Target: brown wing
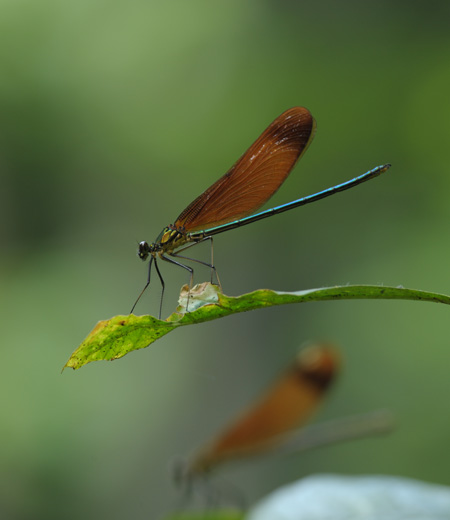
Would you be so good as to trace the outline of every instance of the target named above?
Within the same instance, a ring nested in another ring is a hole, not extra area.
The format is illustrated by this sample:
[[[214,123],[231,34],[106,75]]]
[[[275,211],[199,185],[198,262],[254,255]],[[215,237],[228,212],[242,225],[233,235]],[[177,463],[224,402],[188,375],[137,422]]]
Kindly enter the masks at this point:
[[[190,473],[201,473],[229,458],[242,456],[265,450],[281,439],[283,435],[306,422],[317,408],[326,392],[337,371],[338,363],[338,357],[335,349],[325,344],[314,344],[300,352],[295,362],[289,369],[268,391],[259,402],[245,413],[241,417],[210,444],[201,450],[191,462]]]
[[[181,214],[175,222],[176,227],[185,227],[188,232],[205,229],[229,222],[252,214],[266,202],[278,189],[285,180],[298,159],[307,148],[313,137],[315,129],[315,122],[309,111],[302,107],[295,107],[286,111],[278,117],[232,167],[228,172],[191,203]]]

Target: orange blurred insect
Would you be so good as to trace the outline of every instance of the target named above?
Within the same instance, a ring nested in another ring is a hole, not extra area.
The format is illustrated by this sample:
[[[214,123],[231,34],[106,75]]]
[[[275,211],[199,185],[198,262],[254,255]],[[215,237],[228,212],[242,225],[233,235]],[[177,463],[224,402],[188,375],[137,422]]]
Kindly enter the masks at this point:
[[[241,415],[210,442],[197,451],[188,461],[178,467],[176,478],[181,481],[190,481],[213,470],[223,463],[230,460],[273,451],[299,451],[317,446],[384,432],[392,428],[392,416],[388,412],[380,411],[331,421],[295,431],[306,423],[317,410],[337,374],[339,366],[339,356],[335,347],[327,343],[317,343],[301,349],[294,361],[257,402]]]

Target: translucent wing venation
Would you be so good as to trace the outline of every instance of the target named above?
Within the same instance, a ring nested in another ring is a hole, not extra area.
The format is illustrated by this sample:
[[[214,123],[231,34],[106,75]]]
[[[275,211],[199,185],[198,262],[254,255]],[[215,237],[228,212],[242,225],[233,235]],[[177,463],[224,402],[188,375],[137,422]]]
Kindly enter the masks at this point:
[[[176,227],[185,227],[188,232],[197,231],[229,222],[252,214],[264,204],[278,189],[287,177],[295,164],[310,143],[314,134],[315,124],[313,117],[307,109],[302,107],[294,107],[281,114],[261,135],[231,168],[229,171],[192,202],[181,214],[175,222]]]

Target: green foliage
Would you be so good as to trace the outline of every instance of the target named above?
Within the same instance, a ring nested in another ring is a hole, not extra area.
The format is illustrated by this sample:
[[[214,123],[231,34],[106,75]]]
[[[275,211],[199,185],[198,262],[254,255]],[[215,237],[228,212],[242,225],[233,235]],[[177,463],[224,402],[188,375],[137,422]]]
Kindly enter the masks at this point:
[[[291,292],[281,292],[263,289],[236,297],[230,297],[221,293],[217,287],[208,283],[202,283],[189,291],[187,286],[183,287],[180,297],[180,304],[176,311],[163,321],[149,315],[139,316],[116,316],[108,320],[99,322],[85,340],[72,354],[64,367],[79,368],[92,361],[118,359],[132,351],[147,347],[155,341],[178,327],[204,322],[247,311],[278,305],[316,301],[360,299],[393,299],[426,301],[438,303],[450,304],[450,297],[436,293],[403,288],[365,285],[340,286]]]
[[[173,515],[164,519],[165,520],[244,520],[244,513],[239,512],[235,511],[220,511],[210,512],[202,511],[204,512],[192,513],[181,513]]]

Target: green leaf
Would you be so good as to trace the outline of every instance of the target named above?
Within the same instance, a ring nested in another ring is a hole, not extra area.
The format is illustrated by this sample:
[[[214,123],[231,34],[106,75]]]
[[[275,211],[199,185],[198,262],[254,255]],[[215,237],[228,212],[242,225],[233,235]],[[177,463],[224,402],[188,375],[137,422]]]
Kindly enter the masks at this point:
[[[176,311],[164,321],[148,315],[140,316],[118,316],[99,322],[85,340],[72,354],[63,369],[67,367],[77,369],[92,361],[118,359],[132,351],[147,347],[157,340],[178,327],[212,320],[238,313],[278,305],[316,301],[360,299],[389,299],[412,300],[450,304],[450,297],[441,294],[397,287],[374,286],[366,285],[340,286],[291,292],[281,292],[263,289],[236,297],[230,297],[221,293],[217,287],[208,283],[196,285],[190,292],[187,286],[183,287],[180,296],[180,304]],[[189,312],[185,312],[188,305]]]
[[[165,517],[164,520],[244,520],[244,513],[240,512],[232,511],[204,511],[198,513],[188,512],[173,514],[169,517]]]

